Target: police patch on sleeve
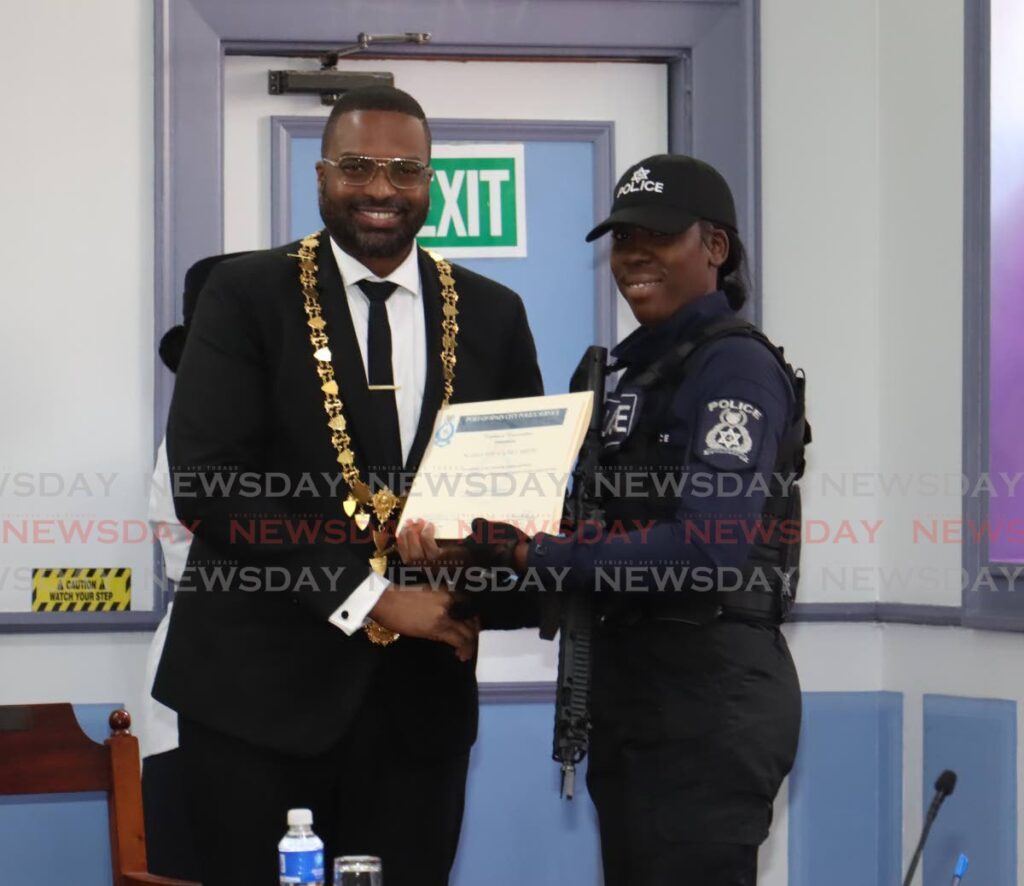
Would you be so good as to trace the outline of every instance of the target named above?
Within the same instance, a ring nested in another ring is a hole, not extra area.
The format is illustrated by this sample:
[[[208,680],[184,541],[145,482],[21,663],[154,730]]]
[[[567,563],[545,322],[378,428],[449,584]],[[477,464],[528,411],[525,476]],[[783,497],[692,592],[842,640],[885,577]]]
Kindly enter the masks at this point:
[[[764,433],[764,415],[761,409],[748,401],[730,398],[722,398],[707,402],[702,410],[694,441],[694,450],[705,461],[720,467],[739,469],[755,465]]]
[[[608,396],[605,402],[605,412],[604,427],[602,433],[604,448],[608,450],[618,449],[634,430],[643,402],[643,391],[624,388]]]

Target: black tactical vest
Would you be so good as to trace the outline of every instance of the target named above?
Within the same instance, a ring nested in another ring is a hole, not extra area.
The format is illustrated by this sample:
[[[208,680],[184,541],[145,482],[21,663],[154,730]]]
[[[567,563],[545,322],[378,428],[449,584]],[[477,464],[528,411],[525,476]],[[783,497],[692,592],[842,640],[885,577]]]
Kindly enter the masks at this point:
[[[673,395],[696,364],[694,357],[709,344],[727,336],[743,335],[758,339],[779,362],[793,390],[795,403],[791,423],[781,440],[762,510],[762,520],[767,532],[750,546],[744,568],[744,590],[716,593],[714,601],[693,599],[680,605],[693,605],[705,610],[708,603],[716,603],[725,617],[778,624],[787,618],[796,596],[799,563],[801,506],[798,482],[788,483],[788,478],[801,478],[805,468],[804,449],[811,440],[811,431],[805,417],[805,377],[786,362],[782,352],[751,324],[733,316],[707,325],[697,336],[678,345],[631,379],[626,389],[640,397],[633,426],[619,448],[602,456],[600,484],[606,527],[617,526],[629,529],[655,521],[676,521],[680,477],[691,465],[690,439],[677,439],[662,426]]]

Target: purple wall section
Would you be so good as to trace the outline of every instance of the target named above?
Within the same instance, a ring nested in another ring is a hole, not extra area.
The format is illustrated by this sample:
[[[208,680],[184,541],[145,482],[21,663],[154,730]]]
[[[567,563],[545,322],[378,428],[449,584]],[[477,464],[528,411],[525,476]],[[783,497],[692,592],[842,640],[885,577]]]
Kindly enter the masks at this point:
[[[964,198],[963,412],[963,472],[972,485],[987,473],[1000,495],[968,495],[963,498],[964,539],[962,564],[966,578],[986,582],[981,590],[966,589],[962,595],[963,625],[975,628],[1024,631],[1024,595],[1009,592],[1019,589],[1018,563],[1024,562],[1020,536],[1024,533],[1024,484],[1018,484],[1013,497],[1005,493],[1015,474],[1024,470],[1021,439],[1023,399],[1018,388],[1024,362],[1015,353],[1021,328],[1024,292],[1019,261],[1024,175],[1019,159],[1024,140],[1019,123],[1014,134],[1011,107],[1020,107],[1019,88],[1019,35],[1024,28],[1020,5],[1013,0],[973,0],[965,5]],[[999,477],[999,471],[1011,474],[1009,481]]]
[[[989,432],[990,436],[989,469],[993,476],[1003,472],[1011,477],[1024,472],[1024,304],[1024,188],[1015,192],[1001,215],[993,214],[991,245],[991,300]],[[989,498],[990,533],[989,559],[998,562],[1024,562],[1024,489],[1017,487],[1013,496],[1005,495]],[[1024,137],[1016,143],[1017,157],[1024,157]],[[1006,491],[1006,484],[999,484],[997,488]],[[993,189],[1001,185],[993,180]],[[999,110],[993,106],[994,117]],[[993,130],[998,121],[993,118]]]
[[[1018,59],[1024,35],[1024,11],[1017,0],[991,0],[990,175],[990,242],[989,469],[993,476],[1003,472],[1011,476],[1024,472],[1024,350],[1020,342],[1024,331],[1024,170],[1020,161],[1024,154],[1024,99],[1019,88],[1023,67]],[[992,496],[989,501],[990,538],[989,557],[990,561],[1024,563],[1024,489],[1016,489],[1016,495]]]

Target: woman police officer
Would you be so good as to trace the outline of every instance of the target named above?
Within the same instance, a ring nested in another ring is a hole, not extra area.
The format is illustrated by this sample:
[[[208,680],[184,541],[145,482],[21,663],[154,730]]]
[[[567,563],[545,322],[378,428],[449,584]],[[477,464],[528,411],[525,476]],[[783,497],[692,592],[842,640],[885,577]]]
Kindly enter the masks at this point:
[[[604,528],[562,536],[540,535],[492,553],[491,561],[510,558],[517,570],[565,576],[570,591],[598,591],[591,699],[591,744],[587,783],[598,812],[606,886],[745,886],[756,883],[757,847],[768,835],[773,800],[796,755],[801,709],[799,680],[779,625],[792,598],[799,536],[799,500],[794,480],[802,473],[805,432],[802,382],[763,335],[734,317],[746,297],[733,197],[722,175],[702,161],[678,155],[657,155],[631,166],[616,186],[612,213],[587,236],[588,241],[612,232],[610,269],[640,326],[611,352],[624,374],[606,404],[601,456]],[[406,561],[452,556],[434,542],[429,525],[404,530],[398,545]],[[493,594],[481,612],[517,595]],[[484,543],[470,543],[477,564]]]

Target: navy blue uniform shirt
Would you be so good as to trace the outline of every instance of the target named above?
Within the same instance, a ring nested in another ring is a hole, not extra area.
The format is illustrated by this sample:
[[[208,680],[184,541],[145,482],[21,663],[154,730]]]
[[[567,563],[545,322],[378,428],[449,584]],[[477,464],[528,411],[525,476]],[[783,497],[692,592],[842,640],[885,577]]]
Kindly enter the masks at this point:
[[[619,385],[605,403],[604,441],[606,460],[614,464],[615,451],[628,441],[643,419],[653,418],[660,442],[687,454],[670,489],[676,496],[675,518],[629,526],[609,524],[597,538],[590,532],[584,540],[538,535],[529,548],[528,566],[540,569],[568,569],[571,584],[593,585],[596,570],[606,565],[649,567],[651,578],[647,586],[632,590],[666,590],[653,580],[659,566],[681,566],[706,570],[737,569],[745,562],[750,543],[758,538],[757,525],[781,440],[791,423],[795,402],[792,388],[779,362],[761,342],[744,335],[728,336],[704,346],[692,360],[684,379],[669,396],[655,397],[630,385],[639,373],[680,342],[697,337],[704,326],[734,314],[723,292],[712,292],[692,302],[658,325],[639,328],[613,349],[612,356],[626,368]],[[644,415],[644,409],[658,409],[661,415]]]

